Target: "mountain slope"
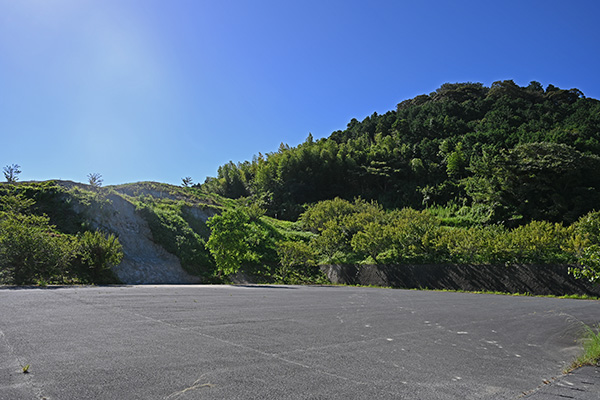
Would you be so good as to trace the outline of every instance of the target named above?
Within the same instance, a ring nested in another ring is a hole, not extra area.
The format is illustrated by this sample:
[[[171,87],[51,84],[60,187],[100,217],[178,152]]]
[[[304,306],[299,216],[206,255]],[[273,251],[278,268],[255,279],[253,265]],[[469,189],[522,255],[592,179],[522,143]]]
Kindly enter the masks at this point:
[[[497,200],[476,195],[475,188],[495,184],[488,178],[498,171],[524,171],[528,166],[519,164],[508,165],[506,161],[511,159],[510,151],[523,152],[517,147],[537,143],[546,143],[551,152],[561,152],[560,148],[551,145],[565,145],[576,159],[589,157],[583,164],[595,164],[594,156],[600,155],[600,101],[586,97],[577,89],[564,90],[549,84],[545,89],[536,81],[523,88],[510,81],[498,81],[487,87],[479,83],[445,84],[429,95],[421,95],[398,104],[396,109],[381,115],[375,113],[361,121],[352,118],[345,130],[333,132],[330,137],[315,141],[310,134],[305,142],[293,148],[282,144],[277,152],[257,156],[251,161],[236,163],[231,162],[220,167],[216,178],[208,178],[204,186],[211,190],[232,198],[250,196],[268,210],[269,215],[295,220],[302,211],[304,204],[339,197],[349,200],[358,197],[375,200],[387,208],[421,208],[437,205],[456,204],[481,206],[494,215],[491,221],[503,223],[510,219],[521,218],[524,224],[539,212],[523,216],[516,202],[498,204]],[[595,200],[600,192],[600,172],[590,173],[588,167],[577,165],[578,175],[586,177],[579,187]],[[568,222],[590,210],[591,202],[577,210],[567,209]],[[554,174],[552,165],[543,165],[543,172],[545,176]],[[544,159],[533,159],[540,167]],[[549,220],[559,220],[549,215]]]

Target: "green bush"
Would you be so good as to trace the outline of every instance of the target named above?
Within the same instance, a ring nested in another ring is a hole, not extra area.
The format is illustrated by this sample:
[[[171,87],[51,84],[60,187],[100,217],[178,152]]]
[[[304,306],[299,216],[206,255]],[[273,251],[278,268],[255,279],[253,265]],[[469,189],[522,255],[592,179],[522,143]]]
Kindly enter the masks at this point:
[[[390,216],[389,230],[391,230],[392,248],[398,262],[407,261],[412,262],[427,261],[434,261],[436,250],[435,243],[439,231],[440,221],[429,213],[427,210],[422,211],[418,211],[411,209],[404,209],[396,211],[391,211]]]
[[[73,257],[73,242],[70,237],[56,233],[51,226],[47,217],[2,212],[0,216],[0,281],[6,284],[13,284],[22,285],[62,281],[67,273]]]
[[[72,283],[108,283],[117,281],[110,268],[121,261],[123,252],[117,239],[112,235],[106,237],[101,233],[88,231],[75,235],[61,233],[55,226],[50,224],[50,218],[45,215],[38,215],[31,213],[40,209],[35,201],[14,190],[0,197],[0,283],[23,285],[27,284]]]
[[[569,240],[564,247],[576,260],[576,265],[570,268],[569,272],[577,278],[587,279],[591,282],[596,282],[600,281],[600,212],[595,211],[583,216],[572,225],[572,234]]]
[[[568,255],[562,250],[561,246],[567,239],[569,231],[560,224],[543,221],[533,221],[528,224],[518,227],[508,232],[508,242],[507,247],[511,257],[510,261],[522,263],[557,263],[570,261]]]
[[[456,228],[445,228],[441,229],[435,245],[441,260],[456,263],[491,263],[503,261],[506,257],[503,242],[505,231],[501,226],[488,226],[486,227]]]
[[[277,243],[277,253],[279,257],[279,262],[280,266],[275,275],[275,279],[283,283],[297,284],[304,283],[311,283],[324,282],[323,277],[316,264],[317,254],[313,247],[308,243],[301,241],[288,241],[281,241]]]
[[[306,229],[315,233],[320,232],[326,228],[325,223],[332,221],[339,224],[345,221],[347,222],[352,220],[351,216],[360,213],[376,213],[381,211],[381,207],[374,203],[370,203],[360,199],[356,199],[353,203],[336,197],[335,199],[322,201],[311,206],[300,216],[300,221]]]
[[[112,267],[118,265],[121,261],[123,257],[123,252],[122,247],[118,240],[114,235],[110,234],[106,236],[102,233],[98,231],[93,232],[88,231],[77,235],[75,243],[75,264],[78,268],[81,277],[91,282],[98,283],[108,283],[115,282],[116,279],[112,272]]]
[[[570,263],[585,255],[590,266],[593,260],[593,248],[588,247],[593,243],[600,243],[600,213],[591,213],[570,227],[544,221],[536,221],[511,229],[498,225],[482,225],[467,227],[442,226],[442,219],[426,210],[422,211],[411,209],[384,211],[375,204],[358,201],[354,204],[343,200],[337,199],[310,207],[302,217],[306,228],[320,233],[310,240],[325,262],[412,263],[442,263],[446,262],[459,263]],[[445,209],[438,207],[435,212],[445,218],[463,208],[454,207]]]
[[[367,223],[362,230],[358,232],[352,237],[351,242],[352,249],[359,254],[370,256],[376,264],[377,262],[384,261],[380,257],[381,254],[389,251],[393,243],[393,239],[392,230],[386,225],[376,222]],[[389,262],[389,257],[384,260]]]

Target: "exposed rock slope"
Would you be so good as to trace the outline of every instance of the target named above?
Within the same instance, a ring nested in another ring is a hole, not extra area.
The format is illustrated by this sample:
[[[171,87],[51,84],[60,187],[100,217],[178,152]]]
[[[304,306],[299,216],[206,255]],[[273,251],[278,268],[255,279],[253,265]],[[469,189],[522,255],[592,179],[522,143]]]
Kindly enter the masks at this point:
[[[135,205],[130,202],[127,197],[113,191],[106,196],[108,202],[103,205],[101,210],[91,210],[81,206],[76,206],[76,212],[85,214],[93,228],[99,229],[116,234],[124,250],[124,257],[121,263],[113,269],[118,278],[124,283],[132,284],[173,283],[197,283],[201,281],[198,277],[189,274],[182,268],[179,258],[163,249],[159,244],[155,243],[149,225],[136,209]],[[215,211],[193,208],[194,217],[205,220],[214,215]]]

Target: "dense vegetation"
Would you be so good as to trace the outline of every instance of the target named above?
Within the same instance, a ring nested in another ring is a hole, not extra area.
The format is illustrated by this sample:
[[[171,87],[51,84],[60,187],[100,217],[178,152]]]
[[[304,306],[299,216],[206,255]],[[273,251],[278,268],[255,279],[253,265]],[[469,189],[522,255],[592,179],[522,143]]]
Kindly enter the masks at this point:
[[[458,263],[474,264],[549,263],[570,264],[573,275],[595,281],[600,271],[600,212],[590,212],[569,226],[546,221],[533,221],[515,228],[506,228],[500,225],[483,225],[466,228],[447,226],[444,221],[427,210],[418,211],[410,208],[386,210],[376,203],[358,199],[353,202],[337,198],[312,205],[301,216],[297,223],[288,223],[285,235],[281,228],[274,230],[267,217],[259,219],[251,217],[256,212],[251,208],[238,208],[224,212],[208,221],[213,231],[207,245],[215,258],[218,272],[226,275],[234,273],[242,266],[253,266],[253,272],[262,271],[264,276],[286,281],[292,276],[305,276],[315,265],[336,263],[347,264]]]
[[[514,226],[536,220],[571,223],[597,207],[600,195],[600,101],[586,97],[577,89],[564,90],[550,85],[545,89],[536,81],[523,88],[511,81],[501,81],[486,87],[478,83],[445,84],[432,93],[401,102],[396,109],[381,115],[375,113],[360,122],[353,118],[344,131],[333,132],[330,137],[315,141],[310,134],[305,142],[294,148],[282,144],[277,152],[256,156],[253,160],[235,164],[231,162],[220,167],[217,178],[209,178],[203,185],[230,198],[251,197],[275,217],[295,220],[307,204],[336,197],[351,200],[357,197],[377,201],[387,209],[410,207],[420,209],[437,205],[472,207],[479,217],[476,222],[497,223]]]
[[[575,89],[563,90],[550,85],[545,89],[536,81],[523,88],[510,81],[501,81],[488,88],[478,83],[445,84],[433,93],[401,102],[394,111],[350,121],[346,130],[333,132],[330,137],[314,141],[311,135],[296,148],[281,144],[279,151],[236,164],[231,162],[219,168],[217,178],[208,178],[204,184],[190,187],[191,178],[185,178],[183,188],[149,182],[105,188],[128,200],[149,225],[154,241],[179,258],[184,269],[208,282],[224,282],[237,272],[252,276],[254,281],[291,283],[326,282],[317,265],[333,263],[369,264],[430,263],[508,264],[513,263],[559,263],[571,265],[572,274],[594,281],[600,278],[600,132],[600,103]],[[98,186],[90,190],[67,189],[48,183],[33,185],[8,184],[0,187],[0,282],[97,282],[110,280],[108,272],[122,254],[116,237],[90,230],[89,220],[72,210],[75,203],[100,213],[105,201]]]
[[[277,152],[255,156],[253,160],[220,166],[217,178],[208,178],[201,188],[232,198],[242,199],[263,208],[272,217],[297,221],[292,225],[308,235],[275,240],[269,251],[276,250],[280,267],[324,263],[441,263],[509,263],[513,262],[572,263],[574,275],[594,279],[600,264],[598,214],[594,212],[600,203],[600,101],[587,98],[577,89],[564,90],[549,84],[545,90],[538,81],[521,88],[512,81],[498,81],[488,88],[478,83],[445,84],[432,93],[401,102],[396,109],[381,115],[375,113],[362,121],[352,120],[345,130],[333,132],[329,137],[315,141],[311,135],[297,148],[282,144]],[[238,243],[230,248],[237,259],[226,258],[227,247],[211,249],[224,273],[233,271],[232,267],[257,262],[261,253],[250,243]],[[232,226],[242,226],[240,238],[248,238],[248,218],[237,210],[235,215],[225,215],[228,225],[213,223],[213,232],[228,231],[228,243],[238,242]]]
[[[87,222],[73,210],[71,201],[78,201],[91,208],[101,207],[101,200],[80,192],[72,191],[70,196],[65,195],[65,190],[51,182],[46,183],[18,185],[8,184],[0,186],[0,284],[32,284],[45,285],[51,283],[113,283],[117,281],[110,268],[119,263],[123,255],[118,239],[113,235],[91,230]]]

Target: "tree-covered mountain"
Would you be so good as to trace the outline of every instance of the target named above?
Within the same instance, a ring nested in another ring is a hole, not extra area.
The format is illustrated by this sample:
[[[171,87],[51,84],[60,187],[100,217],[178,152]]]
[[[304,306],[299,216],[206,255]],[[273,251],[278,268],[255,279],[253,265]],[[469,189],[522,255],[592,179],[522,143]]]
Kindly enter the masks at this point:
[[[305,142],[293,148],[282,143],[277,152],[257,155],[250,161],[226,164],[220,167],[216,178],[206,178],[205,188],[232,198],[250,196],[264,207],[269,215],[295,220],[308,204],[337,197],[350,200],[357,197],[377,201],[388,209],[408,207],[419,209],[437,205],[469,206],[482,215],[482,222],[525,223],[534,219],[569,223],[600,205],[600,101],[587,97],[578,89],[564,90],[549,84],[545,89],[538,81],[522,87],[509,80],[495,82],[489,87],[476,83],[446,83],[434,92],[403,101],[394,109],[382,115],[375,113],[361,121],[352,118],[345,130],[335,131],[327,138],[316,140],[310,134]]]

